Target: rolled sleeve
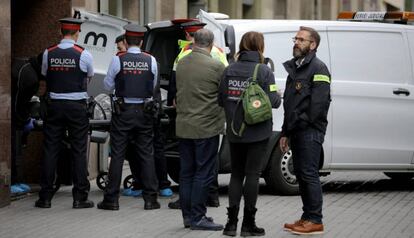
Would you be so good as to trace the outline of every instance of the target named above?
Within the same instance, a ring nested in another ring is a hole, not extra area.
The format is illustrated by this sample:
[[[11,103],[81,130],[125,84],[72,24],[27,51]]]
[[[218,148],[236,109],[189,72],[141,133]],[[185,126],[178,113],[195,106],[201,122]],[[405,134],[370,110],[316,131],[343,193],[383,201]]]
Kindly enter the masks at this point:
[[[105,76],[104,81],[104,88],[109,91],[114,90],[115,86],[115,79],[116,75],[120,72],[120,62],[119,57],[115,56],[112,60],[108,69],[107,75]]]
[[[158,67],[157,62],[155,58],[156,57],[151,56],[151,62],[152,60],[151,64],[152,68],[151,66],[151,72],[153,73],[154,77],[153,85],[154,87],[155,88],[158,82]]]
[[[92,77],[94,75],[93,62],[93,58],[91,54],[88,51],[84,50],[81,55],[80,60],[80,69],[84,72],[86,72],[88,77]]]
[[[41,69],[41,73],[44,77],[45,76],[47,75],[48,65],[48,50],[45,50],[43,54],[42,61]]]

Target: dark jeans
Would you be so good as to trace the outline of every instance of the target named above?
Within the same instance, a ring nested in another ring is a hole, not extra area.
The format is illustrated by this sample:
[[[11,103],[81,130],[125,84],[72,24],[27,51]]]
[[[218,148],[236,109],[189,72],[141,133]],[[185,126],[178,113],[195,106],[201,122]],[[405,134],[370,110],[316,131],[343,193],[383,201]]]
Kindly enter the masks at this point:
[[[119,115],[112,114],[110,137],[111,147],[111,159],[108,178],[109,178],[108,184],[105,190],[104,199],[105,201],[112,202],[117,201],[119,197],[119,188],[121,183],[122,169],[126,153],[127,146],[132,138],[137,143],[133,143],[136,157],[132,158],[137,160],[141,167],[139,172],[142,178],[143,190],[143,196],[144,200],[152,200],[157,198],[158,184],[157,178],[155,172],[153,153],[153,116],[143,111],[139,105],[130,105],[126,104]]]
[[[68,132],[68,139],[71,147],[72,169],[73,188],[72,193],[74,200],[87,200],[90,184],[88,179],[87,158],[87,149],[89,122],[86,107],[86,102],[83,100],[79,101],[61,100],[52,100],[48,106],[48,115],[44,124],[44,157],[42,165],[41,181],[40,183],[41,189],[39,193],[39,198],[45,200],[49,200],[53,197],[54,191],[53,185],[55,178],[56,169],[59,155],[62,145],[62,141],[65,135],[66,129]]]
[[[303,210],[302,219],[309,220],[315,223],[322,223],[322,205],[323,201],[322,196],[322,190],[318,171],[319,171],[321,149],[324,138],[324,134],[312,128],[309,128],[296,133],[290,137],[291,148],[294,156],[293,159],[294,171],[299,184],[299,188],[303,205]]]
[[[231,169],[232,169],[229,187],[229,207],[239,206],[243,194],[245,203],[245,207],[255,207],[257,201],[259,186],[259,180],[263,167],[264,155],[265,155],[268,139],[266,139],[261,141],[249,143],[229,143],[230,147],[231,161]]]
[[[219,140],[219,135],[205,139],[179,139],[180,161],[181,168],[180,171],[180,200],[183,217],[185,219],[191,219],[192,222],[198,222],[206,213],[206,203],[209,186],[214,180],[218,152]]]

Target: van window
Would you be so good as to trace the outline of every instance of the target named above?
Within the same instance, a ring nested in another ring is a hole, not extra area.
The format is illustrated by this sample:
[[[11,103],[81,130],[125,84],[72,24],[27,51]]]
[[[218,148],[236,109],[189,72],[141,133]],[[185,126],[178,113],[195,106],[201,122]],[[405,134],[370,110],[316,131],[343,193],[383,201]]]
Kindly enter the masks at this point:
[[[293,58],[292,52],[294,44],[291,39],[296,35],[297,31],[293,31],[291,32],[264,32],[265,46],[265,57],[269,57],[273,60],[275,68],[275,77],[279,79],[286,79],[287,73],[284,68],[282,64],[287,61]],[[317,55],[327,66],[329,69],[329,63],[328,44],[326,34],[325,32],[319,32],[321,39],[320,45],[317,52]]]
[[[404,83],[407,79],[407,74],[405,65],[407,64],[406,54],[403,49],[405,45],[402,34],[398,32],[341,31],[329,31],[328,35],[331,52],[332,76],[336,80],[367,82],[396,83]]]

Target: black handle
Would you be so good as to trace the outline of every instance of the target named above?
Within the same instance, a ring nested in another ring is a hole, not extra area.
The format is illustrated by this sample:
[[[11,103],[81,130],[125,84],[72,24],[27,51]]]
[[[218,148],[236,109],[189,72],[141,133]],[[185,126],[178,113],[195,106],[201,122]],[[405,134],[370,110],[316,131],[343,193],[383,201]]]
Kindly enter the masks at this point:
[[[409,96],[410,94],[410,93],[407,89],[401,88],[397,88],[393,90],[393,94],[397,95],[404,94],[405,96]]]

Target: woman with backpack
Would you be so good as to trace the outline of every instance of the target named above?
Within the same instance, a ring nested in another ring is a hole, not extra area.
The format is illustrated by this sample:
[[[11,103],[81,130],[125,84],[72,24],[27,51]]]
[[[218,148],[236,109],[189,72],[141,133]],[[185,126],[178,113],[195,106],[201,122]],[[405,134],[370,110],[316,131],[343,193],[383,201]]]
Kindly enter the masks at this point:
[[[250,31],[244,34],[240,42],[239,51],[236,56],[236,61],[227,67],[224,72],[220,83],[218,101],[219,105],[223,107],[226,115],[227,129],[226,135],[230,145],[231,165],[232,170],[229,188],[229,194],[228,221],[223,232],[224,235],[236,236],[240,200],[243,194],[244,200],[244,214],[241,231],[241,236],[261,236],[265,234],[265,230],[256,226],[255,221],[256,208],[259,186],[259,180],[261,173],[268,140],[272,132],[272,125],[271,108],[278,108],[281,102],[281,97],[277,89],[273,72],[264,62],[264,38],[262,33]]]

